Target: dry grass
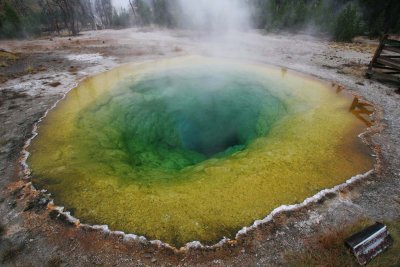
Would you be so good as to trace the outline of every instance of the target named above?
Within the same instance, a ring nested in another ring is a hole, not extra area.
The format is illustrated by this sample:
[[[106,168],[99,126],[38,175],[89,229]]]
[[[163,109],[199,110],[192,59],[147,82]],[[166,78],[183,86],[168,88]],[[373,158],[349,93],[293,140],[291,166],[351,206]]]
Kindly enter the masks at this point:
[[[373,44],[353,43],[338,43],[334,42],[336,43],[331,43],[329,46],[334,49],[343,50],[351,50],[362,53],[369,53],[373,55],[375,51],[377,48],[377,44]]]
[[[18,56],[14,54],[9,52],[3,51],[0,50],[0,59],[9,60],[17,60],[18,58]]]
[[[353,234],[374,223],[365,219],[355,224],[338,231],[334,231],[328,232],[312,240],[310,240],[308,246],[304,252],[292,253],[286,255],[289,266],[318,266],[323,267],[359,266],[355,258],[345,246],[344,244],[344,240]],[[394,241],[393,245],[389,249],[378,256],[367,265],[370,266],[400,266],[400,222],[385,222]]]
[[[30,74],[34,73],[35,69],[33,65],[31,64],[27,64],[26,69],[25,67],[25,72]]]
[[[6,51],[0,50],[0,68],[5,68],[7,67],[19,58],[18,56],[12,53]]]
[[[48,261],[46,265],[48,267],[58,267],[62,265],[62,261],[61,258],[55,257],[57,258],[53,258]]]

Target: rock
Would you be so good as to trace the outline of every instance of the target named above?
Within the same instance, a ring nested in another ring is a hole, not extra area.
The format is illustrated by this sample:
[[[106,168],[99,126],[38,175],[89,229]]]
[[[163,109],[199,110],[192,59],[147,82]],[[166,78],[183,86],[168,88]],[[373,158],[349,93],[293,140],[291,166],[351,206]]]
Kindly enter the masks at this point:
[[[56,87],[62,84],[58,81],[56,81],[54,82],[49,83],[49,86]]]
[[[49,201],[49,200],[47,197],[39,196],[29,201],[27,205],[24,210],[25,211],[33,210],[37,212],[43,210],[44,210],[47,205]]]
[[[73,66],[70,66],[68,70],[70,72],[76,72],[78,70],[77,67]]]

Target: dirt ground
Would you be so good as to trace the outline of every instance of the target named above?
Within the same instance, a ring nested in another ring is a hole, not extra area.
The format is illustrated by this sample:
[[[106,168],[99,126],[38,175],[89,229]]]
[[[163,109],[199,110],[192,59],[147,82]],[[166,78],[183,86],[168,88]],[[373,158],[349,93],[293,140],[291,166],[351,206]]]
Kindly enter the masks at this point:
[[[399,87],[364,78],[364,73],[378,43],[359,37],[354,44],[341,44],[305,35],[264,35],[256,32],[244,33],[224,39],[209,38],[197,33],[151,29],[144,30],[128,29],[86,32],[77,37],[60,37],[15,41],[0,41],[0,227],[0,265],[9,266],[90,266],[94,265],[113,266],[193,266],[254,266],[299,265],[290,255],[300,255],[307,252],[313,242],[326,233],[336,233],[362,222],[382,221],[399,226],[400,213],[400,96],[396,91]],[[125,62],[137,62],[184,55],[194,54],[242,59],[280,66],[309,74],[342,86],[351,92],[374,104],[377,109],[374,115],[375,124],[362,137],[373,147],[377,165],[372,172],[348,185],[340,187],[319,199],[299,206],[296,210],[282,211],[232,240],[210,247],[199,247],[193,244],[179,250],[158,243],[125,236],[121,233],[98,230],[69,222],[65,217],[49,208],[46,194],[34,190],[29,181],[23,179],[19,162],[24,144],[32,135],[33,126],[59,99],[85,77],[105,71]],[[400,258],[394,258],[393,266],[400,266]],[[395,245],[388,253],[400,254]],[[326,266],[339,266],[338,262]]]

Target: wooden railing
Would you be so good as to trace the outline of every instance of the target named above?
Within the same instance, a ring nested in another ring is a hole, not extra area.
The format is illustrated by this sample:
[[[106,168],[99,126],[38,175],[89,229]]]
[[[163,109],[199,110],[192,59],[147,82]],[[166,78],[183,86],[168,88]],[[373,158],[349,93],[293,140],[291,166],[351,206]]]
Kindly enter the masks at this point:
[[[381,38],[380,43],[378,47],[370,64],[366,74],[368,78],[375,78],[381,80],[386,80],[398,83],[400,83],[400,38],[395,36],[386,35]]]

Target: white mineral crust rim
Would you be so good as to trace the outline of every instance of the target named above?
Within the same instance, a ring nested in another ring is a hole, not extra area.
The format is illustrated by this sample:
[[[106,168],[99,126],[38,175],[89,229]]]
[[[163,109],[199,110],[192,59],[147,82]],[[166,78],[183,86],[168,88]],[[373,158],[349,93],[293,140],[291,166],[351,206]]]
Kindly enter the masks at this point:
[[[65,216],[66,220],[79,227],[97,230],[108,234],[120,236],[126,241],[134,240],[143,243],[150,243],[161,247],[165,247],[177,250],[203,249],[220,247],[232,239],[224,237],[214,245],[204,245],[199,241],[192,241],[187,243],[179,249],[167,243],[160,240],[150,240],[143,236],[141,236],[131,233],[126,233],[122,231],[113,231],[109,229],[108,225],[92,225],[80,223],[79,219],[74,217],[68,211],[64,211],[64,207],[55,205],[53,199],[51,199],[48,205],[48,209],[56,210],[61,214]],[[264,218],[260,220],[256,220],[251,226],[245,226],[235,234],[235,240],[249,231],[257,228],[257,227],[270,221],[278,214],[285,211],[292,211],[307,206],[308,204],[317,202],[329,193],[336,193],[349,185],[370,175],[374,172],[374,168],[365,173],[356,175],[347,180],[347,181],[332,188],[322,190],[313,196],[307,198],[301,203],[290,205],[282,205],[276,208]],[[20,173],[24,180],[29,180],[31,172],[27,163],[27,160],[30,154],[27,150],[34,138],[38,135],[37,130],[39,125],[51,110],[55,108],[61,100],[62,102],[69,92],[78,86],[79,82],[76,82],[70,89],[66,91],[60,99],[55,102],[33,126],[32,135],[25,143],[19,161],[21,169]],[[363,135],[371,131],[368,127],[366,131],[358,135],[359,138],[363,139]],[[31,183],[30,184],[33,190],[37,190]]]

